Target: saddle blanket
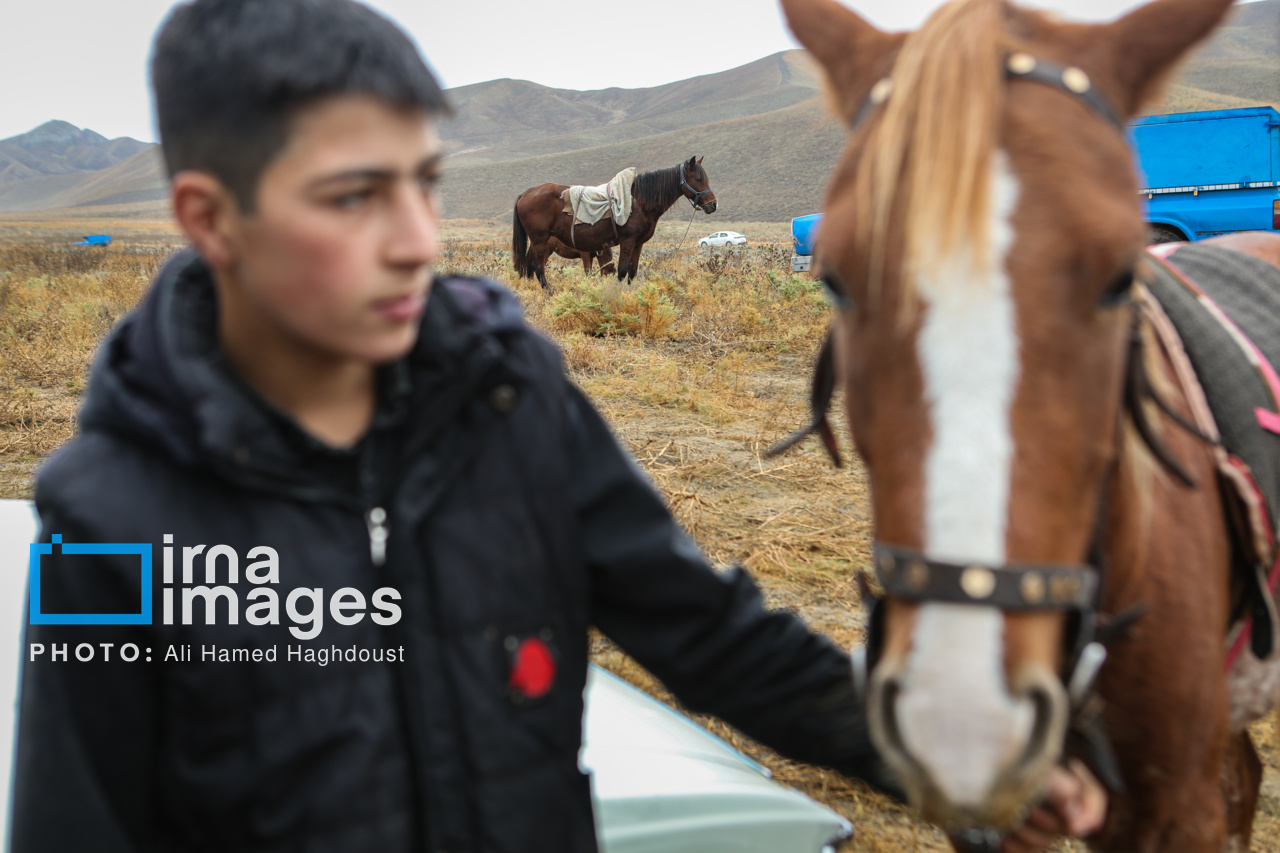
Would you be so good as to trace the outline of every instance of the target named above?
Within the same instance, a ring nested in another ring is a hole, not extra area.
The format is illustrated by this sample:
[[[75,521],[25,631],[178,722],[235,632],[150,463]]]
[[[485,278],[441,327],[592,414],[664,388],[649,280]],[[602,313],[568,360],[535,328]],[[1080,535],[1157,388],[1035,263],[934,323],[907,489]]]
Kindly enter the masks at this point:
[[[1252,256],[1212,245],[1186,244],[1169,251],[1164,260],[1174,269],[1158,266],[1158,274],[1148,286],[1181,336],[1182,343],[1200,381],[1226,451],[1245,464],[1264,500],[1271,539],[1280,521],[1280,418],[1280,385],[1274,366],[1280,364],[1280,270]],[[1275,555],[1259,554],[1264,560]]]
[[[1273,366],[1280,363],[1280,271],[1252,256],[1214,246],[1165,244],[1148,250],[1156,259],[1156,276],[1146,283],[1180,348],[1210,420],[1208,434],[1216,433],[1221,445],[1215,449],[1222,485],[1241,513],[1227,512],[1235,518],[1237,541],[1242,551],[1235,572],[1244,589],[1225,642],[1230,731],[1236,732],[1280,704],[1280,619],[1277,615],[1276,591],[1280,576],[1275,534],[1280,497],[1280,381]]]
[[[634,168],[628,168],[618,172],[608,183],[597,186],[574,185],[562,193],[564,205],[563,212],[572,214],[576,222],[584,224],[595,224],[611,213],[615,223],[620,226],[628,221],[632,205],[632,187],[638,171]]]

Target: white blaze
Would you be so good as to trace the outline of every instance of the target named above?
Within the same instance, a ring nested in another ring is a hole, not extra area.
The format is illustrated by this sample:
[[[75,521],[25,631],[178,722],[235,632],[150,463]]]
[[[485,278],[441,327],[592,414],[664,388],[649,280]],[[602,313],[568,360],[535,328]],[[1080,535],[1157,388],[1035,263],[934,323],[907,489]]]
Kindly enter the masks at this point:
[[[1013,452],[1010,411],[1019,374],[1015,307],[1005,261],[1014,238],[1011,220],[1019,188],[1001,150],[993,162],[988,261],[981,265],[967,250],[945,260],[937,277],[923,276],[915,283],[924,305],[923,323],[917,343],[933,439],[925,464],[925,552],[933,559],[1003,564]],[[920,610],[897,704],[898,723],[905,746],[956,806],[982,805],[997,776],[1024,750],[1034,717],[1030,703],[1009,697],[1003,669],[1003,615],[994,608],[952,604],[925,604]]]

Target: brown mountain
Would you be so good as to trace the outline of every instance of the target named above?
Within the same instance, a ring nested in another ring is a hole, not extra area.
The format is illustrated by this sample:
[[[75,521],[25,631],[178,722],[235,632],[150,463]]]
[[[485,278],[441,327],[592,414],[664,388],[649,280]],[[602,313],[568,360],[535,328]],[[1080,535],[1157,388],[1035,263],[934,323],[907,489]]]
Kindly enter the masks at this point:
[[[143,149],[132,156],[106,168],[90,172],[46,175],[0,185],[0,212],[28,211],[132,203],[160,200],[167,197],[167,188],[158,145],[146,145]]]
[[[1262,105],[1280,106],[1280,0],[1264,0],[1236,6],[1226,24],[1187,61],[1169,89],[1164,100],[1145,111],[1150,114]]]
[[[458,115],[440,128],[450,157],[445,182],[446,213],[452,217],[505,220],[518,193],[546,181],[598,184],[625,167],[664,168],[694,155],[705,156],[705,165],[721,203],[714,220],[696,220],[698,228],[715,227],[715,221],[777,221],[817,210],[830,171],[843,145],[845,131],[825,114],[818,70],[804,51],[787,51],[723,72],[644,89],[562,90],[508,78],[449,90]],[[44,132],[44,159],[32,159],[32,147],[15,143],[31,134],[0,141],[0,212],[144,202],[164,198],[164,181],[156,153],[127,147],[136,140],[107,140],[62,122],[52,122],[31,133]],[[1157,113],[1269,104],[1280,108],[1280,0],[1264,0],[1236,7],[1226,25],[1186,63],[1162,102],[1148,110]],[[106,147],[121,144],[132,155],[91,172],[75,171]],[[15,178],[28,163],[44,163],[40,172]],[[680,204],[667,216],[688,217],[690,208]]]
[[[65,175],[105,169],[133,156],[150,146],[146,143],[126,137],[110,140],[91,130],[78,128],[64,121],[50,121],[27,133],[0,140],[0,186],[20,181],[54,175]]]
[[[442,136],[456,163],[496,162],[618,143],[694,126],[772,112],[810,99],[819,93],[821,84],[817,68],[804,51],[787,51],[730,70],[645,89],[609,89],[584,92],[549,88],[525,81],[505,79],[451,89],[448,94],[456,110],[456,117],[442,126]]]

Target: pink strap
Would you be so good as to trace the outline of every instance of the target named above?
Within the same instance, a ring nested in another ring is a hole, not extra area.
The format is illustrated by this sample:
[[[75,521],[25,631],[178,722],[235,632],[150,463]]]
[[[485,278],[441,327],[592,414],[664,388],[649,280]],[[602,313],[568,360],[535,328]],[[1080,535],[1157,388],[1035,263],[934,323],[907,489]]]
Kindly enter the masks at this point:
[[[1188,244],[1184,242],[1172,242],[1168,243],[1155,244],[1147,247],[1147,252],[1152,255],[1162,259],[1167,259],[1170,254]]]
[[[1255,415],[1261,427],[1275,434],[1280,434],[1280,413],[1272,412],[1258,406],[1255,410]]]

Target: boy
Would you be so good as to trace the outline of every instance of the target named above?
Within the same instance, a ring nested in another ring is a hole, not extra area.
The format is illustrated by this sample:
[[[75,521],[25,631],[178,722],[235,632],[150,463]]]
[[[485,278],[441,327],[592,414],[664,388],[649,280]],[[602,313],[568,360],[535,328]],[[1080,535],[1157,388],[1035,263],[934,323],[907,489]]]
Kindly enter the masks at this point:
[[[32,624],[27,644],[95,652],[76,664],[32,657],[24,667],[13,817],[13,851],[594,851],[589,783],[577,767],[589,625],[596,625],[662,679],[690,708],[715,713],[786,754],[874,781],[882,778],[851,688],[847,658],[786,614],[768,613],[745,573],[713,573],[583,396],[565,377],[555,350],[522,324],[518,303],[497,285],[467,278],[432,280],[438,250],[440,145],[431,122],[447,105],[410,41],[386,19],[348,0],[199,0],[175,9],[156,38],[151,74],[176,218],[194,246],[164,267],[143,304],[104,343],[81,414],[81,434],[44,467],[36,488],[45,542],[151,544],[158,583],[139,574],[137,555],[98,554],[89,570],[52,562],[40,585],[43,613],[143,614],[146,624]]]

